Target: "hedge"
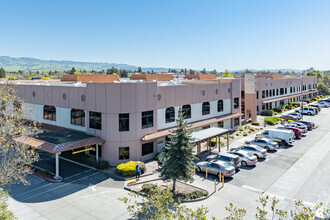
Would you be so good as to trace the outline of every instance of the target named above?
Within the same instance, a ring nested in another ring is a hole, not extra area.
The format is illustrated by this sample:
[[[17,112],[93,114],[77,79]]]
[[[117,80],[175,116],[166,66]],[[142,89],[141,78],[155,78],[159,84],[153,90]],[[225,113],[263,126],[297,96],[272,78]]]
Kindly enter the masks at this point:
[[[128,161],[130,162],[118,164],[116,167],[116,169],[117,173],[123,176],[130,176],[135,175],[136,164],[137,165],[138,165],[141,171],[141,173],[144,173],[145,169],[145,164],[143,162],[137,161],[138,162],[132,161]]]
[[[270,110],[265,110],[261,111],[261,116],[273,116],[273,112]]]
[[[260,123],[256,121],[252,121],[251,124],[257,126],[261,125],[260,124]]]
[[[267,117],[264,119],[264,123],[265,122],[270,125],[275,125],[276,123],[279,119],[278,117]]]
[[[189,193],[185,193],[184,195],[184,199],[187,200],[192,200],[203,197],[208,196],[208,192],[204,190],[195,190]]]
[[[280,108],[274,108],[273,111],[279,113],[283,112],[282,111],[282,109]]]

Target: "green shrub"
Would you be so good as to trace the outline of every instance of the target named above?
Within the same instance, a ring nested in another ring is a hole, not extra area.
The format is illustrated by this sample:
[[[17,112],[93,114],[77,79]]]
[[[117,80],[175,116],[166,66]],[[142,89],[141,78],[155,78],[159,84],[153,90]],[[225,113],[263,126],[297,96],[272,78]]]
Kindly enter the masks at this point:
[[[230,138],[233,139],[234,139],[234,135],[230,135]]]
[[[251,133],[251,131],[248,131],[248,133]]]
[[[274,111],[274,115],[277,115],[279,113],[275,112]]]
[[[243,136],[247,136],[248,135],[246,131],[245,133],[244,131]]]
[[[278,117],[268,117],[264,118],[264,121],[269,125],[275,125],[276,123],[279,119]]]
[[[236,133],[236,136],[239,136],[239,133]]]
[[[255,128],[251,127],[250,126],[250,131],[255,131]]]
[[[185,193],[184,195],[184,199],[187,200],[191,200],[199,198],[206,196],[208,196],[208,192],[203,190],[195,190],[189,193]]]
[[[225,142],[221,141],[221,146],[224,146],[225,144]]]
[[[93,157],[89,157],[86,161],[86,164],[90,166],[94,167],[98,169],[102,169],[101,170],[105,169],[109,167],[109,165],[107,161],[101,161],[97,162],[96,160],[97,159]]]
[[[251,124],[257,126],[261,125],[260,124],[260,123],[256,121],[252,121]]]
[[[157,188],[157,185],[153,184],[143,184],[142,186],[142,190],[140,190],[140,192],[148,194],[150,193],[150,191]]]
[[[244,128],[246,130],[250,128],[250,126],[249,125],[245,125]]]
[[[238,129],[240,130],[238,131],[243,131],[244,130],[243,127],[240,126]]]
[[[41,176],[46,178],[51,176],[51,175],[50,171],[46,170],[37,170],[37,174],[39,174]]]
[[[279,113],[283,112],[282,111],[282,109],[280,108],[274,108],[273,111]]]
[[[227,139],[227,134],[225,134],[221,136],[224,138]]]
[[[139,161],[138,162],[132,161],[128,161],[130,162],[118,164],[116,167],[116,169],[117,173],[123,176],[130,176],[135,174],[136,165],[138,165],[141,171],[141,173],[144,173],[145,169],[145,167],[144,163]]]
[[[273,111],[269,110],[265,110],[261,111],[261,116],[273,116]]]

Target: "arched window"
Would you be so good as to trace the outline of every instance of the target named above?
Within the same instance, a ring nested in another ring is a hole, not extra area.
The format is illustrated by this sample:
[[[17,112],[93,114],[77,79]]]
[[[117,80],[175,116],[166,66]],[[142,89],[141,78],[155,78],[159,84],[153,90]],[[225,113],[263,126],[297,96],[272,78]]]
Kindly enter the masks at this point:
[[[223,101],[224,100],[220,100],[219,99],[217,108],[218,112],[222,112],[224,110]]]
[[[204,102],[202,105],[202,115],[205,115],[210,114],[210,103],[208,102]]]
[[[85,126],[85,112],[84,110],[76,109],[72,109],[71,112],[71,124],[83,126]]]
[[[165,119],[166,123],[174,122],[175,120],[175,109],[172,107],[170,107],[166,109],[165,115]]]
[[[44,108],[44,113],[43,118],[47,120],[57,121],[56,120],[56,110],[55,106],[49,106],[45,105]]]
[[[191,118],[191,106],[189,105],[183,105],[182,110],[183,114],[186,120],[187,119]]]

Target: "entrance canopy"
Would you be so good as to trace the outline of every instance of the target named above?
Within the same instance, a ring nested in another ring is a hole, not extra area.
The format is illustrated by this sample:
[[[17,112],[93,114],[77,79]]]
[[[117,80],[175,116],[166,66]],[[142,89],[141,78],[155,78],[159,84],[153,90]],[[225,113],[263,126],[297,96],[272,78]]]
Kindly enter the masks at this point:
[[[15,139],[16,141],[30,146],[43,151],[53,154],[60,153],[66,151],[73,150],[79,148],[90,146],[93,145],[102,144],[105,142],[101,138],[97,137],[84,133],[66,129],[51,132],[41,133],[30,137],[24,136],[19,137]]]
[[[210,127],[212,128],[205,129],[200,131],[192,132],[191,136],[195,139],[194,143],[203,142],[211,139],[215,137],[222,136],[220,135],[226,134],[230,132],[230,130],[222,128],[214,127]]]

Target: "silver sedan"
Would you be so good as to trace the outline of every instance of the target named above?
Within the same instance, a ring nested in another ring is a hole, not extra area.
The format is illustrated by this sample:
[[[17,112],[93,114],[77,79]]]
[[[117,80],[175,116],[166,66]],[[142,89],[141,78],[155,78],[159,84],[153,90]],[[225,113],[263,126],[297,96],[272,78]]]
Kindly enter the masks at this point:
[[[240,157],[241,164],[243,167],[248,166],[252,166],[256,164],[257,162],[257,157],[248,152],[241,150],[235,150],[233,151],[227,152],[235,155],[236,155]]]
[[[235,168],[231,165],[228,163],[222,161],[216,160],[215,160],[208,162],[209,161],[198,162],[196,165],[197,172],[206,172],[206,169],[208,173],[213,174],[219,176],[220,173],[226,177],[230,177],[234,175],[235,173]]]
[[[270,139],[266,138],[256,138],[258,139],[247,141],[246,140],[245,144],[253,144],[263,148],[267,150],[268,151],[273,150],[277,150],[279,148],[278,143],[275,142]]]
[[[246,151],[256,156],[258,157],[256,158],[266,158],[267,152],[266,150],[256,145],[250,144],[249,145],[245,144],[245,145],[235,148],[231,149],[234,150],[241,150]]]

